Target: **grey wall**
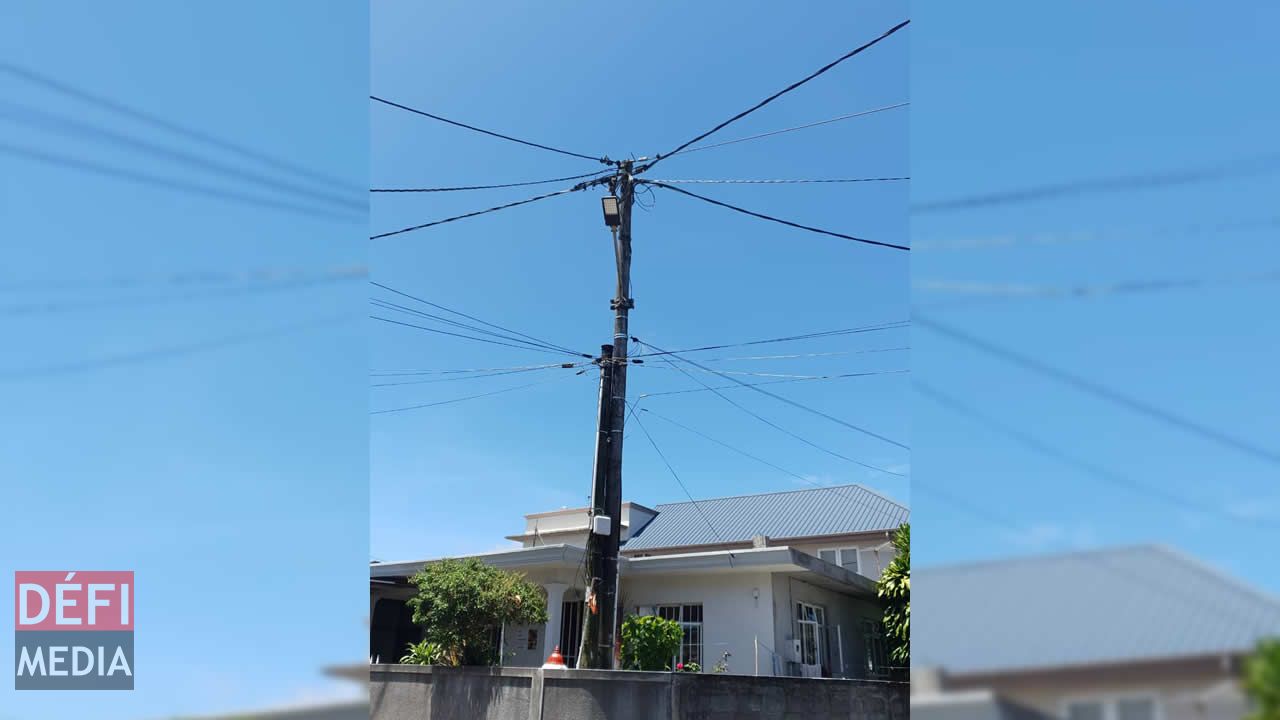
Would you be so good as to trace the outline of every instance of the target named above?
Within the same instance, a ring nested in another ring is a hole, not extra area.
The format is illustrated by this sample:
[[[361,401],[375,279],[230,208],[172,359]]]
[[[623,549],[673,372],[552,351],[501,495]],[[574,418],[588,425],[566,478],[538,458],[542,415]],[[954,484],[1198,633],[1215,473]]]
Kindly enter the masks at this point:
[[[559,670],[546,671],[524,668],[444,668],[391,665],[373,665],[370,674],[370,719],[377,720],[563,720],[788,720],[801,717],[807,719],[908,720],[908,685],[904,683],[743,676],[739,675]]]
[[[852,597],[812,585],[785,573],[774,573],[772,579],[774,606],[775,650],[785,658],[792,659],[792,643],[794,636],[795,603],[802,601],[825,608],[828,626],[840,625],[844,644],[843,648],[847,677],[860,680],[866,676],[865,657],[866,649],[859,621],[864,618],[879,621],[883,616],[883,610],[875,602]],[[838,672],[838,654],[833,646],[831,658],[834,671]]]

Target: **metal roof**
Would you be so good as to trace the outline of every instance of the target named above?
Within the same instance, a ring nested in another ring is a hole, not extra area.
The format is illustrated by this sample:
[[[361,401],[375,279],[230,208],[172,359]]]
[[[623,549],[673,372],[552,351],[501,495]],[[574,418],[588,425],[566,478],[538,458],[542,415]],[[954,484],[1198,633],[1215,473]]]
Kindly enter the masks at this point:
[[[909,509],[860,485],[844,485],[755,495],[717,498],[656,506],[657,516],[630,538],[623,547],[625,551],[749,541],[757,535],[779,538],[818,536],[895,529],[909,518]]]
[[[914,665],[938,667],[950,674],[999,673],[1237,653],[1250,650],[1262,636],[1280,635],[1280,599],[1256,590],[1168,547],[1136,546],[945,567],[917,568],[913,580],[912,657]]]

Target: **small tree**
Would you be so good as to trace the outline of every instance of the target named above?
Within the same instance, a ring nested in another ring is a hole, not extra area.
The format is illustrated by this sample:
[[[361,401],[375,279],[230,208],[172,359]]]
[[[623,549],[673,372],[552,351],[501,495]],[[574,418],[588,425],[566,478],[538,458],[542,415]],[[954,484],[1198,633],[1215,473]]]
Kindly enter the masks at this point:
[[[897,555],[883,571],[878,584],[878,594],[885,606],[883,618],[885,633],[892,645],[889,659],[901,666],[910,666],[910,524],[903,524],[896,531],[892,543]]]
[[[413,621],[423,627],[425,640],[438,644],[443,649],[445,660],[451,664],[478,665],[494,664],[502,649],[494,647],[493,632],[504,624],[536,624],[547,622],[546,602],[539,587],[520,574],[500,570],[473,558],[461,560],[446,559],[428,566],[411,578],[419,593],[407,603],[413,611]]]
[[[1253,655],[1246,661],[1243,682],[1243,686],[1253,703],[1253,709],[1245,720],[1280,720],[1280,639],[1269,639],[1261,642]]]
[[[679,650],[683,637],[683,631],[679,623],[656,616],[629,616],[624,622],[622,628],[622,661],[624,669],[656,671],[671,670],[671,660]]]

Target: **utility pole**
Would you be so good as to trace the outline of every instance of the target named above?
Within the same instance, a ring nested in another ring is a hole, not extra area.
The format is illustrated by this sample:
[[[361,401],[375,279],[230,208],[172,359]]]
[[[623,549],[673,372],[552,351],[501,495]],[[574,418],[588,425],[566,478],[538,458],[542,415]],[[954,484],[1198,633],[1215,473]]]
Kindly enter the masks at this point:
[[[600,380],[597,433],[593,471],[593,484],[588,532],[586,545],[588,577],[586,591],[588,601],[582,615],[582,630],[576,667],[583,669],[599,668],[600,625],[596,620],[599,609],[600,581],[604,574],[605,547],[608,537],[594,533],[594,518],[607,514],[607,486],[609,462],[609,424],[611,417],[612,382],[614,367],[612,363],[613,349],[612,345],[602,345],[599,363],[601,375]],[[596,611],[592,611],[590,606],[594,600]]]
[[[594,561],[599,554],[600,572],[593,575],[591,588],[598,612],[584,612],[583,641],[578,666],[582,668],[607,669],[614,667],[614,652],[618,638],[619,547],[621,530],[623,441],[627,412],[626,383],[629,331],[629,310],[634,307],[630,279],[631,255],[631,213],[634,197],[633,162],[618,162],[618,174],[611,186],[617,197],[616,224],[610,221],[606,200],[606,221],[613,230],[617,271],[616,292],[610,306],[615,312],[612,356],[607,361],[602,357],[602,368],[612,365],[607,404],[602,402],[600,435],[607,438],[603,454],[597,453],[596,483],[599,488],[603,466],[604,492],[593,497],[593,511],[609,517],[608,535],[596,534],[595,522],[587,540],[589,557]]]

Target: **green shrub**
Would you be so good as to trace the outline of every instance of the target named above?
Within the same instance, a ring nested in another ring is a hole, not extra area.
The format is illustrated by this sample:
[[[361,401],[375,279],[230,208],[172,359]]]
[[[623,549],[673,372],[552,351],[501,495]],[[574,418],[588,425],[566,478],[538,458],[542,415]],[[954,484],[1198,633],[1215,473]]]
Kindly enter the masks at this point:
[[[629,616],[624,622],[622,628],[622,663],[624,669],[633,670],[662,671],[671,669],[671,661],[679,650],[684,635],[679,623],[656,616]]]
[[[407,654],[400,659],[400,664],[427,665],[434,665],[441,664],[444,654],[442,646],[437,643],[426,640],[416,643],[410,643],[407,647]]]
[[[446,663],[452,665],[486,665],[498,662],[500,650],[494,641],[497,629],[504,625],[533,625],[547,622],[546,601],[539,587],[520,574],[506,571],[490,566],[475,558],[461,560],[446,559],[429,565],[411,579],[419,592],[407,603],[413,611],[413,621],[423,628],[424,639],[439,645]]]

